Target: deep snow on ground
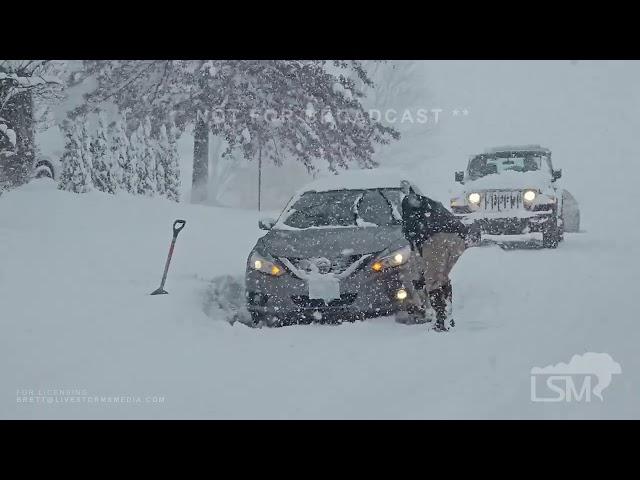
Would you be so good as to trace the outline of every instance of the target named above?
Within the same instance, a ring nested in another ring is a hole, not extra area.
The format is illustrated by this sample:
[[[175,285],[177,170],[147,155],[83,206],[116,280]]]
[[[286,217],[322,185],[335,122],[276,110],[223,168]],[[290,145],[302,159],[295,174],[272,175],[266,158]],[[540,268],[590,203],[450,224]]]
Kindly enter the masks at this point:
[[[247,255],[259,234],[256,212],[171,203],[167,201],[90,193],[82,196],[56,190],[52,182],[42,180],[1,196],[0,210],[0,418],[640,418],[640,357],[637,353],[640,329],[635,308],[639,228],[633,223],[626,235],[617,235],[594,222],[586,233],[569,235],[557,250],[527,249],[503,250],[494,245],[466,251],[453,271],[456,330],[446,334],[427,333],[424,327],[397,324],[389,317],[337,326],[318,325],[255,329],[204,313],[210,279],[223,275],[242,276]],[[589,352],[608,352],[623,368],[604,392],[604,401],[534,404],[530,399],[530,368],[570,361],[573,355]],[[19,390],[47,391],[77,389],[91,396],[140,398],[141,403],[18,403]],[[158,286],[171,235],[171,224],[176,217],[188,220],[179,238],[166,287],[170,295],[148,296]],[[163,403],[145,403],[150,397],[164,397]]]

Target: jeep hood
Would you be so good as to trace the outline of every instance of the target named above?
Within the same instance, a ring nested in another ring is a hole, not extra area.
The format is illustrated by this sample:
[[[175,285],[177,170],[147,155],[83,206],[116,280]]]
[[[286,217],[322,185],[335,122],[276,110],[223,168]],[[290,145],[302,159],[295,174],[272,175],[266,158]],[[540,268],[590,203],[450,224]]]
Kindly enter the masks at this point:
[[[467,180],[463,186],[464,191],[479,190],[517,190],[530,188],[533,189],[539,189],[542,191],[548,190],[551,186],[551,177],[550,173],[542,171],[520,172],[510,171],[506,171],[501,173],[488,175],[475,180]]]

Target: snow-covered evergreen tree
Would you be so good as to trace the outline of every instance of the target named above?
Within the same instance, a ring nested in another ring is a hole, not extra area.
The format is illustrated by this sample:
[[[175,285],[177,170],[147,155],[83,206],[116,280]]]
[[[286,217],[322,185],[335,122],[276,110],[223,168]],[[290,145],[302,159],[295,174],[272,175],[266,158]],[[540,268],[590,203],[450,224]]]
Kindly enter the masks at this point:
[[[178,152],[177,141],[179,135],[179,131],[175,124],[171,123],[167,133],[168,135],[169,149],[170,155],[165,169],[166,181],[166,197],[179,203],[180,199],[181,178],[180,167],[180,157]]]
[[[81,148],[80,150],[82,155],[83,167],[87,174],[88,189],[92,191],[94,187],[92,179],[93,177],[92,171],[93,167],[93,155],[91,145],[92,140],[87,123],[87,117],[80,117],[78,121],[79,123],[79,132]]]
[[[158,161],[159,166],[162,170],[162,176],[158,175],[159,183],[162,182],[162,190],[160,190],[160,184],[158,191],[168,199],[178,202],[180,195],[180,179],[179,160],[176,142],[176,138],[177,130],[173,124],[168,131],[165,125],[160,126],[160,137],[158,143],[158,150],[159,154]]]
[[[82,133],[80,125],[77,122],[68,126],[65,133],[66,141],[63,154],[61,160],[62,168],[58,189],[81,193],[85,193],[91,190],[91,183],[90,172],[86,167],[84,159]]]
[[[117,182],[118,188],[131,194],[136,194],[138,180],[135,166],[136,162],[135,152],[126,133],[125,124],[125,118],[118,117],[113,127],[111,138],[111,147],[112,157],[117,165]]]
[[[159,139],[148,137],[149,144],[153,151],[155,162],[156,193],[160,196],[166,196],[165,163],[166,148],[162,143],[162,131]]]
[[[140,124],[134,133],[131,138],[131,144],[135,157],[136,162],[135,167],[138,179],[137,188],[137,195],[154,196],[156,191],[155,162],[153,148],[151,148],[151,143],[146,135],[146,129],[144,125]]]
[[[116,177],[117,173],[112,156],[109,139],[107,135],[107,126],[104,114],[101,112],[99,115],[97,132],[95,137],[91,143],[92,177],[93,183],[96,189],[103,192],[113,194],[116,192],[117,184]]]
[[[149,191],[150,196],[154,196],[155,194],[159,193],[157,185],[157,163],[158,152],[157,143],[152,134],[152,129],[150,117],[148,115],[144,120],[143,126],[144,142],[144,159],[145,167],[148,172]]]

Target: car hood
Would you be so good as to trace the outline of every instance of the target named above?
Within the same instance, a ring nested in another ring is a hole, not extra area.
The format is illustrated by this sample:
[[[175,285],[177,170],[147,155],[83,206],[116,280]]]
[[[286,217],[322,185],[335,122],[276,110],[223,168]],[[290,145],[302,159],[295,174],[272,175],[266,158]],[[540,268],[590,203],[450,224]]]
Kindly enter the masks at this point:
[[[393,246],[402,246],[405,242],[400,225],[397,226],[340,228],[307,229],[299,230],[285,230],[273,229],[258,241],[257,247],[265,253],[275,256],[298,258],[322,257],[331,258],[343,255],[351,255],[376,253]]]

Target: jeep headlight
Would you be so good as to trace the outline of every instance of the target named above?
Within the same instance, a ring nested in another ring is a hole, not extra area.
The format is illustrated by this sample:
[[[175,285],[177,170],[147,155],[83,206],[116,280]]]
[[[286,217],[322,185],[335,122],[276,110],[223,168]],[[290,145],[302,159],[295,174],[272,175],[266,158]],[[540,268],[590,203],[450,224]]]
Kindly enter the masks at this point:
[[[479,204],[481,199],[481,197],[479,193],[475,192],[468,194],[468,199],[471,204]]]
[[[527,190],[526,192],[525,190],[523,197],[525,201],[530,202],[534,201],[536,197],[536,192],[533,190]]]
[[[371,266],[372,270],[377,272],[382,270],[386,268],[395,267],[405,264],[408,260],[411,252],[409,246],[406,246],[391,252],[376,260]]]
[[[284,272],[283,268],[272,261],[268,260],[256,252],[254,250],[249,258],[249,266],[253,269],[261,272],[267,274],[274,276],[281,276]]]

